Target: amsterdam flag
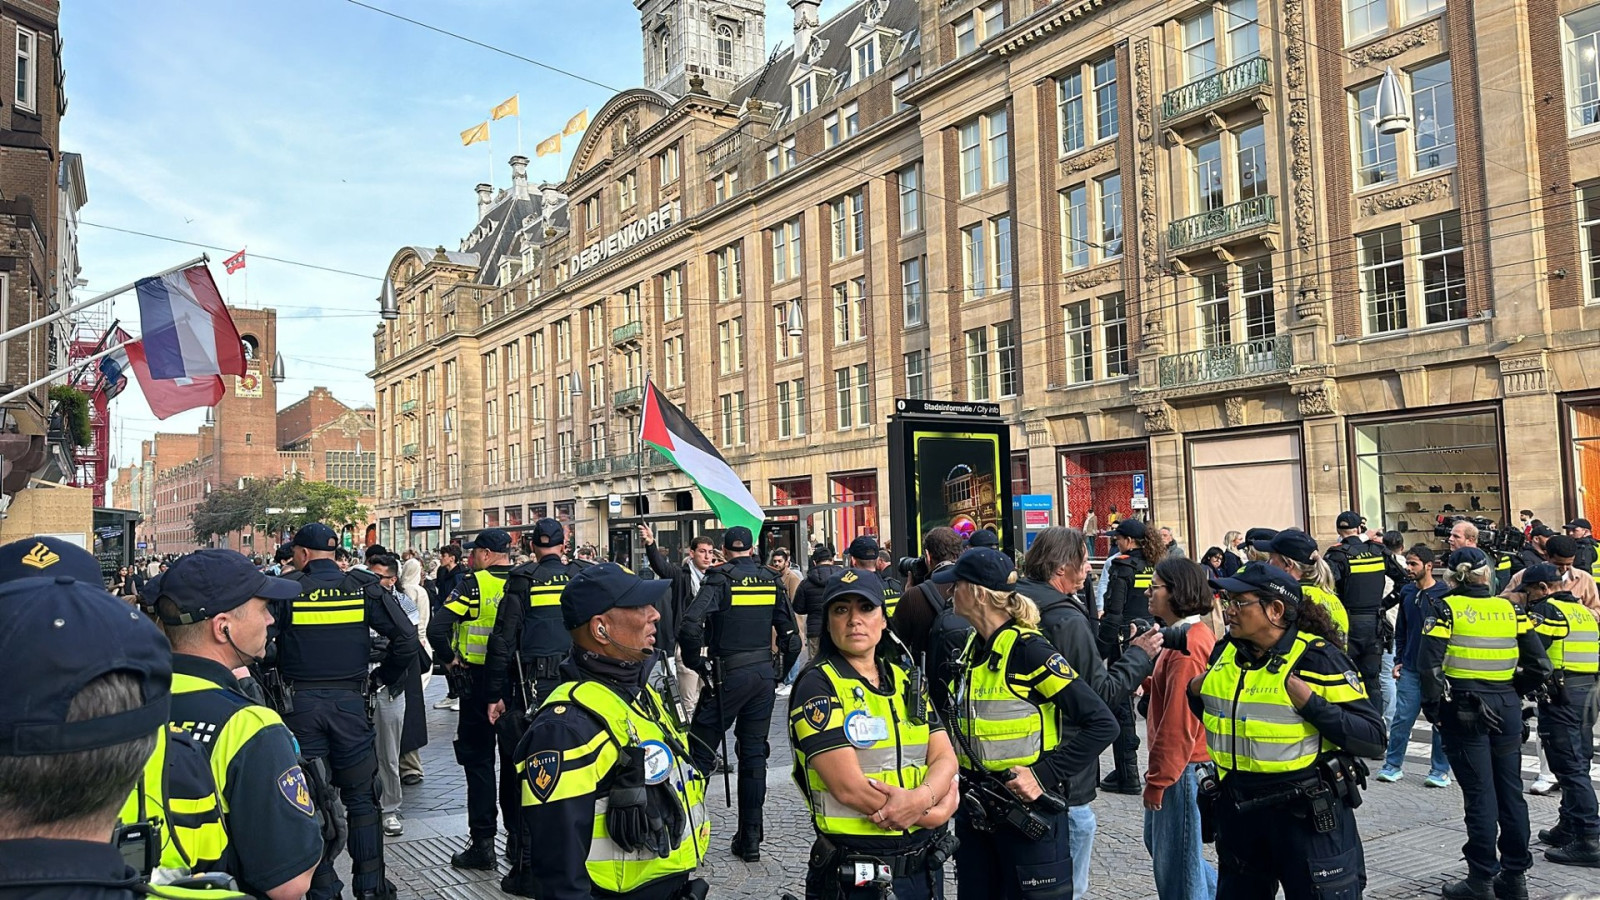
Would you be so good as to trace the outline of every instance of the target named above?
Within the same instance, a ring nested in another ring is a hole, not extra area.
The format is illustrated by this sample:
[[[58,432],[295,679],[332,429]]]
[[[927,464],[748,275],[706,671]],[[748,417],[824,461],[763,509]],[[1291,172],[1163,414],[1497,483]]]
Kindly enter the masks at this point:
[[[764,521],[764,512],[740,479],[701,431],[672,403],[660,395],[652,383],[647,383],[641,426],[641,441],[657,450],[694,482],[726,527],[744,526],[757,535]]]

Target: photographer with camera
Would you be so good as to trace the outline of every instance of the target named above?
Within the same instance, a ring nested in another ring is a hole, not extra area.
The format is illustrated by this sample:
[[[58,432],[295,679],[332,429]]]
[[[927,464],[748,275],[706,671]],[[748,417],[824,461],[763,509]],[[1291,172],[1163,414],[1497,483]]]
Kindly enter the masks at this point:
[[[1122,639],[1127,623],[1149,617],[1148,592],[1155,563],[1166,557],[1167,547],[1158,533],[1148,531],[1144,523],[1137,519],[1124,519],[1116,525],[1115,541],[1120,554],[1111,561],[1108,572],[1106,596],[1097,636],[1101,655],[1108,665],[1116,663],[1122,652]],[[1137,796],[1141,790],[1137,752],[1140,742],[1136,729],[1136,717],[1130,700],[1125,699],[1110,706],[1121,729],[1113,747],[1114,768],[1100,783],[1101,790]]]
[[[968,549],[953,566],[933,573],[932,582],[954,585],[954,609],[976,629],[959,660],[959,670],[947,689],[953,701],[944,719],[961,757],[963,799],[955,830],[961,843],[956,853],[958,894],[968,897],[987,896],[1012,900],[1035,896],[1066,897],[1074,876],[1067,805],[1061,796],[1074,772],[1092,769],[1099,754],[1117,735],[1116,721],[1104,702],[1037,630],[1040,615],[1033,602],[1015,590],[1017,576],[1010,558],[992,549]]]

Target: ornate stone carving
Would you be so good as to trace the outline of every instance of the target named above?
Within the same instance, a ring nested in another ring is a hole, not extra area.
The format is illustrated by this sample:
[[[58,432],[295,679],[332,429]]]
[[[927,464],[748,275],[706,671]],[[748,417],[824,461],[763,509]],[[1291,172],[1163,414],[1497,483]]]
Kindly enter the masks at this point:
[[[1347,55],[1351,62],[1358,67],[1370,65],[1375,62],[1390,59],[1409,49],[1436,43],[1440,40],[1440,20],[1435,18],[1419,26],[1352,50]]]
[[[1044,421],[1036,419],[1027,423],[1024,428],[1024,433],[1027,445],[1031,447],[1046,447],[1052,444],[1049,428]]]
[[[1159,224],[1157,210],[1155,129],[1154,124],[1154,102],[1151,66],[1151,41],[1143,38],[1133,45],[1133,63],[1136,98],[1134,113],[1138,146],[1137,156],[1138,210],[1143,277],[1147,292],[1152,291],[1162,272],[1159,245]]]
[[[1387,191],[1363,198],[1359,204],[1362,215],[1372,215],[1381,211],[1402,209],[1417,204],[1451,198],[1452,188],[1450,176],[1446,175]]]
[[[1224,416],[1226,424],[1230,427],[1242,427],[1245,423],[1246,404],[1242,396],[1230,396],[1224,400]]]
[[[1546,354],[1542,350],[1532,355],[1500,358],[1499,362],[1503,394],[1508,397],[1521,395],[1545,393],[1547,391]]]
[[[1140,401],[1137,408],[1145,420],[1146,431],[1151,434],[1162,433],[1171,433],[1174,429],[1172,423],[1171,408],[1166,402],[1159,400]]]
[[[815,66],[820,60],[830,45],[830,41],[819,37],[813,37],[809,43],[806,60],[808,65]]]
[[[1291,202],[1296,233],[1296,245],[1302,250],[1310,250],[1316,245],[1315,190],[1313,179],[1312,146],[1308,93],[1306,24],[1304,0],[1285,0],[1285,79],[1290,152]]]
[[[1060,173],[1063,177],[1092,168],[1096,166],[1110,161],[1115,157],[1116,143],[1111,142],[1087,153],[1079,154],[1062,161],[1060,165]]]
[[[1291,390],[1298,398],[1298,411],[1302,417],[1313,417],[1337,414],[1337,390],[1335,384],[1328,380],[1320,380],[1291,386]]]
[[[1069,291],[1084,290],[1105,284],[1118,278],[1120,274],[1120,265],[1115,263],[1096,268],[1075,278],[1067,280],[1063,283],[1063,287]]]
[[[887,12],[888,6],[887,0],[873,0],[868,5],[864,14],[864,25],[868,28],[874,28],[881,22]]]
[[[1301,280],[1295,301],[1294,308],[1297,320],[1315,324],[1320,324],[1323,319],[1323,310],[1315,280],[1312,276],[1308,275]]]

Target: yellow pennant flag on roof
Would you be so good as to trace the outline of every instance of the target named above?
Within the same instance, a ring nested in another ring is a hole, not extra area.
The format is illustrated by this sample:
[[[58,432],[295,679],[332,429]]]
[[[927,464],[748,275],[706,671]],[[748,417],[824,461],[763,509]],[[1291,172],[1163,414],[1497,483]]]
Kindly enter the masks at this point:
[[[475,143],[488,141],[490,138],[489,127],[489,123],[486,121],[462,132],[460,136],[464,146],[469,146]]]
[[[514,94],[511,98],[494,107],[491,114],[492,120],[498,120],[510,116],[519,116],[519,95]]]
[[[577,115],[570,119],[563,130],[564,135],[570,136],[586,129],[588,122],[588,115],[587,108]]]
[[[561,134],[556,134],[540,142],[536,147],[536,156],[541,157],[553,154],[557,154],[561,152]]]

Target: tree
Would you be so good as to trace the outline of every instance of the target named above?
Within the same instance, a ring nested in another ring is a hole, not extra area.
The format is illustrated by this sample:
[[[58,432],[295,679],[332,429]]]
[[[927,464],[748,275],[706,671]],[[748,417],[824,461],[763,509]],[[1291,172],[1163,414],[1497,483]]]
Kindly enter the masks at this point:
[[[209,543],[213,537],[230,533],[255,524],[263,525],[267,533],[274,534],[295,530],[307,523],[320,521],[336,529],[349,525],[363,525],[367,520],[370,512],[359,503],[357,492],[322,482],[309,482],[298,476],[292,479],[249,479],[236,487],[227,486],[211,490],[191,516],[191,527],[198,543]]]
[[[191,527],[197,543],[206,544],[214,537],[240,530],[258,521],[270,484],[266,482],[250,480],[237,487],[225,486],[211,490],[191,515]]]

